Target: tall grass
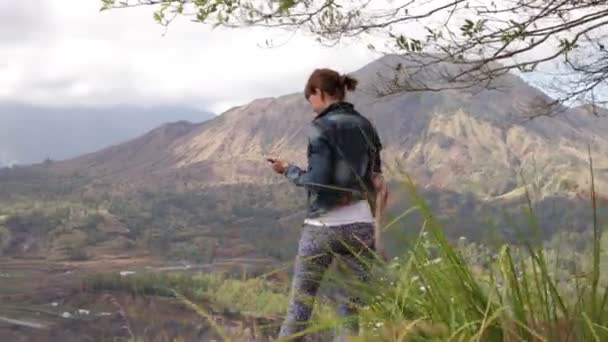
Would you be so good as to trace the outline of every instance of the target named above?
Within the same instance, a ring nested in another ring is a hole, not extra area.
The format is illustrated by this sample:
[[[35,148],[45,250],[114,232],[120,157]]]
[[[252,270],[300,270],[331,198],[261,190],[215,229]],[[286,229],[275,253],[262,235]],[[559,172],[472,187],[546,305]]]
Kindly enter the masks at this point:
[[[608,341],[608,288],[600,275],[600,246],[601,232],[598,220],[592,171],[593,238],[592,266],[581,273],[558,278],[553,259],[547,257],[540,241],[525,242],[522,249],[504,244],[489,262],[489,267],[482,269],[472,267],[458,248],[450,243],[426,202],[419,196],[411,179],[407,179],[405,184],[416,209],[425,219],[418,238],[408,253],[387,263],[380,263],[376,260],[371,264],[373,276],[369,282],[361,283],[330,275],[329,280],[343,287],[347,287],[367,304],[360,312],[358,319],[361,327],[360,337],[350,337],[353,341]],[[341,319],[334,316],[315,321],[306,332],[310,333],[330,328],[336,328],[356,318]],[[532,227],[538,231],[532,203],[528,200],[528,216]]]

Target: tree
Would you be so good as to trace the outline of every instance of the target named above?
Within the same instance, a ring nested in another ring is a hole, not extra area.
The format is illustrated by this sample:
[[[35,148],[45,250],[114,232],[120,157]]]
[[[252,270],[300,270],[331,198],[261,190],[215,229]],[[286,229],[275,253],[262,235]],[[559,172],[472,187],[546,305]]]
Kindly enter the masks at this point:
[[[433,66],[436,75],[450,82],[430,82],[409,77],[391,87],[392,91],[435,91],[451,88],[494,87],[502,75],[514,70],[525,73],[541,70],[550,71],[556,100],[542,105],[552,112],[564,103],[589,102],[600,105],[608,103],[608,52],[605,46],[608,35],[608,1],[603,0],[350,0],[102,0],[102,9],[144,6],[157,6],[154,19],[166,27],[178,16],[192,17],[197,22],[226,27],[262,26],[298,30],[312,35],[324,44],[335,44],[345,39],[359,39],[368,44],[369,48],[382,52],[401,53],[409,61],[399,65],[400,72],[409,76]]]

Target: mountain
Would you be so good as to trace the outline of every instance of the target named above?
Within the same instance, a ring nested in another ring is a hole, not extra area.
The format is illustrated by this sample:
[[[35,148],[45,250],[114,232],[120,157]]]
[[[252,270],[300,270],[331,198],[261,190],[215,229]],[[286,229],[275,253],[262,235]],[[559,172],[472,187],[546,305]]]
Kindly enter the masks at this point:
[[[168,258],[212,262],[219,258],[266,257],[285,261],[293,256],[305,205],[303,191],[288,185],[283,178],[271,172],[264,157],[278,156],[301,164],[305,162],[307,124],[314,116],[301,93],[279,97],[259,99],[200,123],[178,121],[162,125],[132,140],[67,160],[0,170],[0,253],[36,255],[48,258],[79,258],[101,255],[151,251]],[[512,74],[497,80],[501,87],[491,90],[471,89],[436,92],[382,92],[400,63],[409,63],[397,56],[386,56],[353,73],[362,87],[348,99],[377,126],[385,147],[383,158],[387,175],[396,184],[409,174],[440,220],[449,223],[446,233],[451,237],[467,236],[480,240],[497,230],[511,241],[516,241],[520,230],[530,228],[530,220],[520,214],[530,195],[543,237],[548,237],[558,229],[583,230],[588,228],[591,216],[588,203],[590,184],[588,145],[593,159],[596,190],[603,196],[608,190],[608,119],[596,116],[592,107],[562,108],[560,116],[529,119],[538,104],[551,102],[547,95]],[[410,205],[408,194],[395,185],[388,216],[397,215]],[[421,226],[420,217],[411,214],[394,226],[390,233],[416,233]],[[387,247],[395,252],[405,245],[395,236],[387,239]],[[426,70],[414,77],[432,78],[435,71]]]
[[[448,90],[440,92],[405,92],[382,96],[374,92],[374,86],[388,80],[398,64],[404,63],[401,57],[389,55],[353,73],[362,83],[361,89],[349,98],[377,127],[385,145],[384,160],[392,178],[409,173],[423,186],[459,192],[472,192],[487,199],[522,195],[524,182],[531,183],[544,195],[573,192],[589,188],[587,144],[590,144],[596,168],[596,182],[602,190],[608,185],[608,136],[604,133],[608,127],[608,119],[588,114],[589,108],[563,109],[566,113],[553,117],[528,118],[536,104],[551,101],[544,93],[513,75],[502,77],[500,89],[475,91],[467,90]],[[282,180],[269,172],[263,157],[272,155],[303,163],[305,148],[305,125],[314,117],[301,93],[272,98],[259,99],[241,107],[234,108],[198,126],[181,123],[165,125],[135,140],[56,165],[54,170],[63,173],[86,169],[97,180],[111,184],[119,182],[135,187],[172,183],[175,179],[200,186],[247,183],[272,183]]]
[[[140,107],[128,106],[118,106],[103,108],[69,108],[39,107],[16,104],[0,104],[0,167],[4,165],[37,163],[49,158],[55,160],[65,159],[95,151],[108,146],[126,141],[144,133],[159,125],[169,121],[187,120],[197,122],[201,122],[213,117],[211,113],[185,107],[171,106]]]

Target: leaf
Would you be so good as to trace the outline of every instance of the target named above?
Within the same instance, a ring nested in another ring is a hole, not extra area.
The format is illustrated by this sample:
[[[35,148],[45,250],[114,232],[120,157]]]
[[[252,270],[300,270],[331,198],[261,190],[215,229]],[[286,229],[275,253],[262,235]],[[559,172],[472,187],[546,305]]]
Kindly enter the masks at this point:
[[[417,51],[418,52],[422,50],[422,44],[420,40],[415,39],[411,39],[411,40],[410,44],[413,51]]]
[[[465,19],[465,22],[460,28],[461,31],[464,36],[472,37],[475,25],[476,25],[473,21],[469,19]]]
[[[115,4],[115,0],[101,0],[102,4],[102,7],[100,8],[100,12],[108,10],[112,8]]]
[[[154,12],[153,16],[155,21],[159,23],[162,23],[163,17],[163,15],[159,12]]]
[[[196,18],[196,20],[199,22],[205,22],[208,16],[208,14],[204,11],[202,9],[197,13]]]
[[[475,25],[475,32],[477,33],[481,32],[484,28],[484,26],[487,20],[485,19],[481,19],[477,21]]]
[[[287,12],[296,4],[295,0],[282,0],[280,3],[279,7],[279,11],[282,12]]]

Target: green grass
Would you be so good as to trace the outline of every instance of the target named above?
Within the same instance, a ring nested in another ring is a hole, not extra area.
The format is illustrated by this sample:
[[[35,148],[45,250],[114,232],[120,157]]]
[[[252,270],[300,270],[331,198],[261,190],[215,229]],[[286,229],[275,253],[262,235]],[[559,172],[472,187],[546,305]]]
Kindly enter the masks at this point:
[[[448,241],[443,229],[424,200],[418,195],[412,182],[408,179],[406,186],[413,199],[414,207],[425,219],[418,238],[406,254],[387,263],[376,262],[372,265],[373,275],[369,283],[350,282],[342,278],[329,276],[329,280],[339,286],[348,287],[367,303],[360,313],[361,336],[353,337],[354,341],[608,341],[608,289],[600,268],[601,230],[597,218],[596,201],[592,200],[594,208],[593,242],[586,268],[565,276],[557,267],[561,251],[549,258],[540,241],[527,242],[520,246],[503,245],[494,255],[488,257],[487,267],[476,267],[463,255],[462,250]],[[315,320],[306,332],[315,332],[338,327],[347,322],[334,316]],[[532,226],[538,229],[531,201],[527,215]]]

